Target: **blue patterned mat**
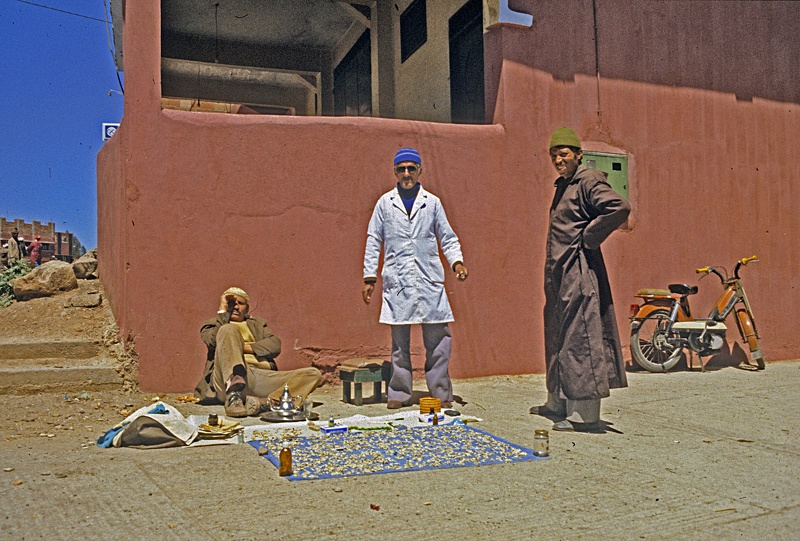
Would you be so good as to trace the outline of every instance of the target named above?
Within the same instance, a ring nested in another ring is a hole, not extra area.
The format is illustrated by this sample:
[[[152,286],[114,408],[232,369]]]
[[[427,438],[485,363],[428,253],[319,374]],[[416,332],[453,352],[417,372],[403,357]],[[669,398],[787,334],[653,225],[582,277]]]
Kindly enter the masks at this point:
[[[387,431],[351,432],[317,437],[297,437],[289,440],[293,458],[293,475],[286,478],[293,481],[410,471],[510,463],[546,459],[534,455],[532,450],[509,442],[483,431],[460,423],[440,426],[426,426]],[[278,468],[278,455],[282,447],[282,441],[278,438],[269,440],[256,440],[248,442]]]

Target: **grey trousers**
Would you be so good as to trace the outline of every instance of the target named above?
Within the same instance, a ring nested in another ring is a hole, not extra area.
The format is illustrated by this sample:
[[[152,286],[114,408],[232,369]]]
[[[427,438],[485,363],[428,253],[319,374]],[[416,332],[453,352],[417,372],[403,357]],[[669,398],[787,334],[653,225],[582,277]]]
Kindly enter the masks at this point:
[[[585,423],[592,423],[600,421],[600,408],[601,400],[597,399],[579,400],[561,399],[548,392],[548,397],[545,405],[549,409],[566,415],[566,419],[572,422]]]
[[[427,386],[431,396],[447,402],[452,402],[453,398],[452,385],[448,370],[452,339],[447,323],[439,324],[421,324],[426,354],[425,370]],[[411,399],[413,386],[410,350],[410,325],[391,325],[392,333],[392,374],[388,389],[388,400],[407,402]]]
[[[220,327],[217,333],[217,341],[212,379],[212,383],[218,399],[224,403],[226,396],[227,381],[232,377],[235,365],[243,365],[245,369],[246,394],[260,398],[270,397],[278,400],[283,391],[284,385],[288,384],[290,392],[293,396],[301,395],[305,399],[320,383],[322,379],[321,373],[318,369],[311,367],[285,371],[272,370],[256,367],[245,362],[243,351],[244,342],[240,332],[234,325],[227,324]]]

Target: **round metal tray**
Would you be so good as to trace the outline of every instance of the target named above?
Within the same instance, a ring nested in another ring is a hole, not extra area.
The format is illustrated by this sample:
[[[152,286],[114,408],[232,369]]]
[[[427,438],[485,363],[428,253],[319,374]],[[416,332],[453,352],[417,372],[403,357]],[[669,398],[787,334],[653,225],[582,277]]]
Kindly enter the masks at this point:
[[[319,414],[312,412],[308,420],[304,413],[295,413],[289,416],[283,415],[279,412],[271,411],[260,416],[260,420],[268,422],[295,422],[309,420],[319,420]]]

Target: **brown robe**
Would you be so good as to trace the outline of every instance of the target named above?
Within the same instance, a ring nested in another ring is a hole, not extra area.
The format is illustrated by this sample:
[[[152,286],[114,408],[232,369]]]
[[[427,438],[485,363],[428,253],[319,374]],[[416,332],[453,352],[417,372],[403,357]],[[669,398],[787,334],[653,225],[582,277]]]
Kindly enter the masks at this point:
[[[572,179],[559,178],[556,182],[556,192],[551,206],[545,265],[545,297],[544,320],[547,388],[550,393],[562,399],[581,400],[608,398],[611,388],[627,387],[627,380],[607,273],[599,245],[627,219],[631,207],[606,181],[603,173],[580,165]]]

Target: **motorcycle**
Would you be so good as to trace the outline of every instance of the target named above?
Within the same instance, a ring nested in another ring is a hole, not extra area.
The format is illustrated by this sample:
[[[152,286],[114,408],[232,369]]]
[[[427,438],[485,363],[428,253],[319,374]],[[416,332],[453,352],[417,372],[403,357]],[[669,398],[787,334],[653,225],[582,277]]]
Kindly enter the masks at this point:
[[[708,266],[695,269],[697,273],[706,276],[712,273],[718,276],[723,288],[723,292],[712,308],[707,318],[696,318],[692,316],[689,297],[698,292],[698,287],[684,284],[670,284],[667,289],[640,289],[634,296],[643,299],[643,304],[631,304],[631,339],[630,346],[633,359],[642,367],[651,372],[667,372],[679,362],[684,347],[702,357],[718,353],[724,344],[727,328],[724,321],[735,309],[737,325],[743,342],[748,344],[751,358],[761,371],[766,367],[752,310],[739,276],[740,267],[759,260],[754,256],[738,260],[731,277],[725,268]],[[704,366],[700,358],[701,372]]]

